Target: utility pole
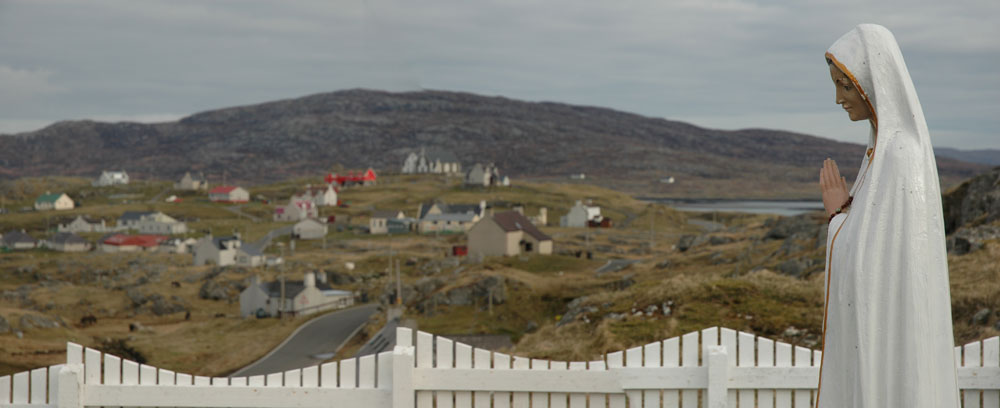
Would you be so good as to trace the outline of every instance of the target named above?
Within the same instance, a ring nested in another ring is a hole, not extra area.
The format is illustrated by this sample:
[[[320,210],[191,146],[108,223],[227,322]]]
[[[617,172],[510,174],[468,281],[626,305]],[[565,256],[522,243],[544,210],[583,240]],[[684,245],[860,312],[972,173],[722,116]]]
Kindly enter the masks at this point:
[[[397,302],[397,306],[402,306],[403,304],[402,300],[401,281],[401,275],[399,267],[399,259],[396,262],[396,282],[397,296],[396,300]]]
[[[284,317],[285,303],[285,277],[283,272],[279,277],[280,283],[280,295],[279,312],[279,316]]]
[[[649,245],[649,250],[651,255],[653,253],[655,236],[654,229],[655,218],[656,212],[651,208],[650,226]]]

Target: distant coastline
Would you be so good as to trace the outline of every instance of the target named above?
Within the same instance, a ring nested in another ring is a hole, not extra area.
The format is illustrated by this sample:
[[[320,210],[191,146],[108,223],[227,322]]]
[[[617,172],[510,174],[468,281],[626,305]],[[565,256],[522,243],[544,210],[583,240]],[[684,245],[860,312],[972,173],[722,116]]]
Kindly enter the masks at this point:
[[[791,216],[823,210],[822,201],[803,199],[772,199],[768,200],[752,199],[708,199],[686,198],[671,198],[637,197],[638,200],[669,205],[677,210],[691,212],[740,212],[758,214],[770,214],[786,216]]]

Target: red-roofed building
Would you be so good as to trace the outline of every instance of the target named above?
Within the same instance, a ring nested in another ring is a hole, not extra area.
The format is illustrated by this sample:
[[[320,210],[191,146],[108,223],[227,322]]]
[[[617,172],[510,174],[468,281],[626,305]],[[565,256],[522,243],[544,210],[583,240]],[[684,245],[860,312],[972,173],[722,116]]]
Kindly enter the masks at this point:
[[[100,247],[103,252],[120,252],[147,251],[156,250],[161,243],[169,239],[169,236],[159,235],[137,235],[115,234],[105,238],[100,241]]]
[[[212,202],[231,203],[245,203],[249,201],[249,192],[241,187],[231,186],[219,186],[209,190],[209,198]]]
[[[329,174],[323,179],[329,184],[335,183],[340,186],[367,185],[375,185],[378,177],[372,168],[368,168],[366,171],[362,172],[349,171],[347,175]]]

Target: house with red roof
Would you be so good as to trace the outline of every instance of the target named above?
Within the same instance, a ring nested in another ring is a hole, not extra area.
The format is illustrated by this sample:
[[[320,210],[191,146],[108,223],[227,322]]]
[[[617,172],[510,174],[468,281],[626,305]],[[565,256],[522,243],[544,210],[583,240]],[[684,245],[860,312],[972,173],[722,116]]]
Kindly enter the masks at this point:
[[[340,186],[350,186],[359,185],[364,186],[375,185],[378,177],[372,168],[368,168],[366,171],[362,172],[349,171],[347,175],[333,174],[329,174],[323,179],[329,184],[333,184],[335,183]]]
[[[169,239],[169,237],[164,235],[156,235],[142,234],[138,235],[114,234],[100,240],[100,250],[104,252],[124,252],[147,251],[154,251],[158,248],[160,244]]]
[[[230,203],[245,203],[249,201],[249,192],[241,187],[233,186],[217,186],[209,191],[209,198],[211,202]]]
[[[553,241],[551,237],[541,231],[526,217],[522,213],[515,211],[508,211],[484,217],[477,222],[468,232],[468,251],[469,255],[490,256],[512,256],[532,254],[548,255],[552,253]]]

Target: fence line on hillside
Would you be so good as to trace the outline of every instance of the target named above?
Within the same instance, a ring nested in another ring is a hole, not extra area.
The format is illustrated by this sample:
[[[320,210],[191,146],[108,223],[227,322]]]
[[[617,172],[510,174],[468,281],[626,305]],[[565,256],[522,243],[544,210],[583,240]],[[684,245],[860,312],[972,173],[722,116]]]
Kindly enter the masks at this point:
[[[476,348],[431,334],[397,327],[397,346],[391,351],[299,369],[248,377],[206,377],[183,374],[134,362],[68,342],[66,363],[0,378],[0,407],[24,408],[125,406],[129,407],[296,408],[344,407],[447,408],[488,407],[502,408],[653,407],[757,407],[794,408],[813,407],[821,352],[729,329],[712,328],[606,355],[604,360],[581,362],[553,361],[518,357]],[[964,408],[1000,407],[1000,338],[996,337],[954,348]]]

